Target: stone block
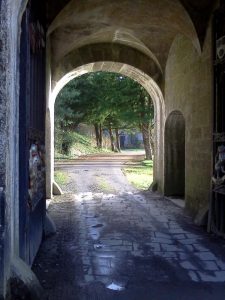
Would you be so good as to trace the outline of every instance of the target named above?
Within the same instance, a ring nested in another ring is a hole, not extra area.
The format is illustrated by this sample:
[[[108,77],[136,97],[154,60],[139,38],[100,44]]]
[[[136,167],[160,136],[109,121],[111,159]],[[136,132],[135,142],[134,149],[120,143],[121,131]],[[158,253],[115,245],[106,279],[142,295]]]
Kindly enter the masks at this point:
[[[186,261],[182,261],[180,264],[182,268],[189,270],[197,270],[198,268],[191,263],[192,262]]]

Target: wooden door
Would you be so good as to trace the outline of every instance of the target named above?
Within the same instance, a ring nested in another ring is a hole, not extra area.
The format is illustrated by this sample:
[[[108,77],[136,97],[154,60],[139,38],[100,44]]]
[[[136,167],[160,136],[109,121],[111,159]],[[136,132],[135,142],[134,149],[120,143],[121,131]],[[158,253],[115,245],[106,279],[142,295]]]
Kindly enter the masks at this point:
[[[45,94],[45,23],[44,19],[45,11],[41,4],[37,5],[37,1],[33,0],[28,3],[27,7],[22,19],[21,29],[22,29],[20,48],[20,82],[19,115],[19,217],[20,255],[27,263],[31,265],[37,252],[42,240],[45,214],[45,102],[46,104]]]

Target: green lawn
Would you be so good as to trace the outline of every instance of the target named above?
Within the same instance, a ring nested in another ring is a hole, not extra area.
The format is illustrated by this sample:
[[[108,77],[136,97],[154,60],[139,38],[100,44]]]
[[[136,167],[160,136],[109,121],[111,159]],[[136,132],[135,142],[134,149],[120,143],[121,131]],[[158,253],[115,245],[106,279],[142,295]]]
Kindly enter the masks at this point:
[[[59,171],[55,171],[54,175],[54,179],[55,181],[59,186],[67,184],[69,179],[68,174],[65,172]]]
[[[138,189],[143,190],[147,190],[151,184],[153,180],[153,161],[147,160],[145,160],[141,162],[127,167],[123,168],[123,171],[127,178],[129,182],[130,183],[135,187]]]

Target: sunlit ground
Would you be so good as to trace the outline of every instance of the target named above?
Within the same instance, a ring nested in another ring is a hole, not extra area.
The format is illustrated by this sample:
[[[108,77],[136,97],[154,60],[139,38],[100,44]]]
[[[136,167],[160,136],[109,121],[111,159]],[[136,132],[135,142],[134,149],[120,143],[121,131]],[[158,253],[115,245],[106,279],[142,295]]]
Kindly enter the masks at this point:
[[[151,160],[144,160],[144,161],[136,163],[127,167],[123,168],[124,173],[126,176],[130,184],[131,184],[136,188],[141,190],[145,190],[148,189],[151,184],[153,180],[153,161]]]
[[[153,180],[153,161],[151,160],[145,160],[141,162],[128,163],[130,164],[128,166],[123,168],[123,172],[127,179],[129,183],[139,190],[147,190],[150,186]],[[57,171],[59,170],[55,171],[55,180],[60,186],[65,185],[68,183],[69,179],[67,172],[63,171]],[[110,189],[112,189],[109,185],[109,184],[104,181],[104,178],[98,178],[97,182],[99,186],[103,191],[114,192]]]

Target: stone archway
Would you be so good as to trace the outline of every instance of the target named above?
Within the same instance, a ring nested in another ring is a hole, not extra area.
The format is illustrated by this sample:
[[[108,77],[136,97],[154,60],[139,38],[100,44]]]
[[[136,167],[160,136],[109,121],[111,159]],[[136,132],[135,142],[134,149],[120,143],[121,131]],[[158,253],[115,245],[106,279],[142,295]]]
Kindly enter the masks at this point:
[[[171,88],[165,94],[167,112],[172,108],[179,109],[183,107],[187,108],[188,140],[187,150],[189,162],[187,161],[189,168],[186,173],[189,178],[187,182],[187,200],[191,209],[196,212],[203,203],[207,203],[210,186],[209,182],[211,173],[210,149],[208,145],[202,161],[196,159],[203,154],[200,148],[203,142],[210,146],[211,134],[211,90],[212,86],[211,71],[211,30],[209,21],[213,6],[218,5],[219,1],[167,0],[142,1],[138,4],[130,1],[110,2],[100,0],[96,1],[62,0],[46,0],[47,28],[49,32],[49,46],[47,54],[49,66],[47,77],[49,85],[50,101],[47,106],[47,124],[54,121],[54,112],[51,108],[51,101],[55,95],[54,84],[59,82],[64,75],[81,66],[98,61],[109,61],[124,62],[128,65],[133,65],[130,70],[143,70],[143,77],[139,77],[140,82],[148,73],[149,77],[143,81],[144,86],[148,82],[148,78],[153,78],[161,86],[158,80],[152,76],[157,65],[162,72],[160,82]],[[0,184],[1,209],[5,218],[1,228],[4,238],[0,242],[0,278],[0,282],[0,294],[6,285],[6,281],[10,276],[11,260],[18,256],[19,250],[18,222],[19,218],[18,185],[19,166],[18,161],[18,123],[19,83],[18,78],[21,17],[27,4],[27,0],[10,1],[2,0],[1,5],[1,64],[3,71],[0,75],[1,79],[1,93],[0,97],[1,109],[0,155],[2,159],[1,165]],[[157,178],[162,188],[165,177],[163,165],[164,151],[163,140],[164,132],[164,102],[158,106],[160,112],[158,121],[160,128],[157,142],[161,147],[158,152],[162,161],[158,165]],[[68,69],[71,62],[71,69],[66,71],[58,78],[50,79],[54,70],[63,59],[68,59]],[[177,34],[181,34],[186,38],[177,40],[169,56],[171,68],[166,64],[171,44]],[[188,39],[193,43],[201,56],[196,59],[197,55],[184,39]],[[151,88],[156,99],[162,99],[160,88]],[[128,58],[127,46],[141,52],[138,58],[130,49]],[[112,45],[113,57],[109,52],[107,47],[103,46],[106,42]],[[77,55],[71,55],[72,61],[69,56],[76,47]],[[202,177],[201,184],[196,184],[196,178]],[[175,102],[174,95],[180,95],[176,97],[184,102]],[[151,58],[154,63],[148,62],[147,57]],[[102,53],[96,43],[101,44]],[[202,132],[199,131],[198,125],[201,124]],[[181,88],[183,92],[182,96],[178,93]],[[65,7],[70,1],[72,6]],[[50,151],[49,158],[54,156]],[[176,83],[171,85],[175,77]],[[198,86],[204,82],[204,87]],[[172,105],[168,102],[171,97]],[[199,98],[199,102],[194,101]],[[194,163],[190,164],[191,159]]]
[[[51,199],[52,193],[52,188],[54,169],[54,106],[55,100],[59,92],[67,83],[73,79],[86,73],[101,71],[115,72],[127,76],[136,81],[144,87],[150,95],[154,103],[155,119],[155,144],[154,169],[154,182],[158,184],[163,176],[163,161],[159,158],[163,156],[163,140],[162,125],[164,118],[164,99],[160,88],[152,78],[138,69],[129,65],[123,63],[107,62],[100,62],[92,63],[78,67],[60,78],[56,84],[56,81],[54,87],[50,95],[46,115],[46,147],[47,165],[46,176],[47,178],[46,183],[47,197]],[[159,185],[161,188],[162,184]]]
[[[166,196],[175,196],[184,197],[185,193],[185,120],[181,112],[177,111],[173,111],[168,117],[166,122],[165,129],[165,185],[164,187]]]
[[[93,65],[92,72],[97,70],[117,72],[120,68],[114,67],[123,64],[132,68],[126,75],[136,80],[145,87],[146,82],[154,82],[155,87],[150,89],[155,101],[155,108],[157,120],[156,133],[157,153],[155,157],[155,174],[159,192],[164,192],[164,122],[164,101],[165,73],[169,51],[172,43],[177,34],[182,34],[192,42],[197,52],[201,53],[201,44],[195,27],[195,23],[180,0],[169,3],[165,0],[155,1],[150,2],[145,0],[138,5],[125,1],[118,3],[110,3],[100,0],[95,3],[88,1],[84,6],[82,1],[69,0],[62,0],[62,4],[48,6],[53,10],[48,16],[49,24],[47,37],[48,47],[48,76],[49,82],[46,124],[49,124],[46,134],[47,152],[47,161],[51,162],[47,168],[47,197],[51,198],[52,192],[51,184],[53,177],[53,148],[50,144],[53,139],[53,129],[50,124],[54,124],[54,108],[52,108],[57,91],[66,76],[74,78],[74,70]],[[132,74],[134,69],[143,74],[136,76],[136,71]]]

